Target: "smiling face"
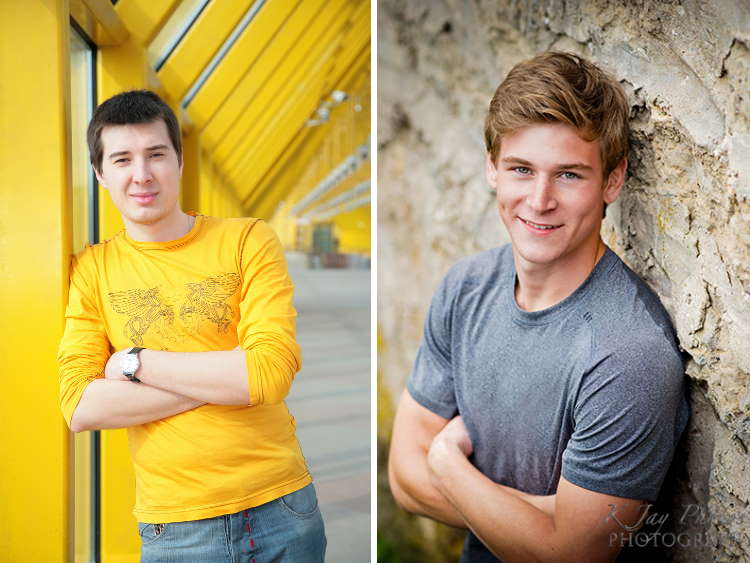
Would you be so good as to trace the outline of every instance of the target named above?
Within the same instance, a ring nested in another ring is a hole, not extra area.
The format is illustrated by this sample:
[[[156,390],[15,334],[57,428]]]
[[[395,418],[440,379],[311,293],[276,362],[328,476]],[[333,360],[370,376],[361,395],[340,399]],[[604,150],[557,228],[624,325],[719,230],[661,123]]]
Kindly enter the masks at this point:
[[[109,192],[113,202],[122,215],[127,231],[131,233],[156,232],[161,228],[169,229],[182,215],[179,205],[179,197],[182,166],[171,142],[164,121],[160,119],[153,122],[123,125],[109,125],[104,127],[101,133],[103,152],[101,171],[96,171],[97,179]]]
[[[511,238],[517,268],[542,266],[546,269],[579,270],[593,267],[599,244],[603,205],[613,202],[618,196],[623,183],[626,164],[624,159],[603,183],[599,141],[588,142],[580,137],[577,129],[564,123],[532,124],[503,137],[496,163],[487,158],[487,180],[496,191],[499,212]]]

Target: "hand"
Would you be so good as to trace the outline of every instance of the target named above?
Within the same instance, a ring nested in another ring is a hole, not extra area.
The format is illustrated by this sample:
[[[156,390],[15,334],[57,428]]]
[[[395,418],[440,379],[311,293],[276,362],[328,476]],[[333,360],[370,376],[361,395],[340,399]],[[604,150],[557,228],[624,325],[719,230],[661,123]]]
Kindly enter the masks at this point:
[[[453,418],[434,438],[429,449],[427,459],[428,465],[433,472],[438,476],[442,475],[456,455],[460,455],[466,458],[473,452],[473,446],[467,430],[460,415]]]
[[[130,348],[113,353],[110,357],[107,362],[104,373],[107,380],[117,380],[128,381],[127,377],[122,374],[122,365],[124,354],[126,354]]]
[[[460,415],[455,417],[437,434],[433,440],[433,444],[437,441],[444,441],[447,445],[457,447],[466,458],[473,452],[473,445],[461,416]]]

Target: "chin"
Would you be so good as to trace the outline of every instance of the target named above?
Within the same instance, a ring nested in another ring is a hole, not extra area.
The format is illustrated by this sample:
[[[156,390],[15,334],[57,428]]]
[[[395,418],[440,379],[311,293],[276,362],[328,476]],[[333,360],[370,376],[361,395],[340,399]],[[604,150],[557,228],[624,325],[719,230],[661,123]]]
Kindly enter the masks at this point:
[[[555,249],[534,249],[520,248],[518,249],[514,249],[517,255],[527,262],[532,264],[541,265],[551,264],[561,257],[561,253]]]
[[[143,210],[142,212],[129,215],[128,218],[132,223],[143,225],[153,225],[163,219],[167,214],[159,210]]]

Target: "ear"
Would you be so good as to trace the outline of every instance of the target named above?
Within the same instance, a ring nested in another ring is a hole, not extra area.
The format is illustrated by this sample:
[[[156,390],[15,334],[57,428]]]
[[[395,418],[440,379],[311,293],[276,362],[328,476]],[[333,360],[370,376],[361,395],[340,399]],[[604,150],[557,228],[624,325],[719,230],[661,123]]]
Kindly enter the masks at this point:
[[[106,183],[101,175],[101,173],[92,165],[94,172],[98,182],[103,188],[107,189],[107,187]]]
[[[615,201],[620,194],[624,183],[627,167],[627,159],[624,158],[610,173],[604,189],[603,199],[605,204],[610,204]]]
[[[492,160],[490,153],[488,152],[486,156],[486,176],[487,182],[490,187],[493,191],[497,191],[497,178],[498,172],[495,164]]]

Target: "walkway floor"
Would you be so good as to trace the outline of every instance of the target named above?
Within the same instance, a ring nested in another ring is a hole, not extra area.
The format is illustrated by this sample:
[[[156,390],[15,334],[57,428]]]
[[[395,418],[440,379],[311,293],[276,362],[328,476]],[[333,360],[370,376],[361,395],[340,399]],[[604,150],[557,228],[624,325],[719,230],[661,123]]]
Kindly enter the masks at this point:
[[[288,255],[290,273],[296,287],[295,304],[298,311],[297,332],[303,356],[303,367],[294,382],[287,403],[297,422],[298,435],[317,488],[328,541],[326,563],[352,563],[370,560],[370,270],[308,270],[300,255]]]

